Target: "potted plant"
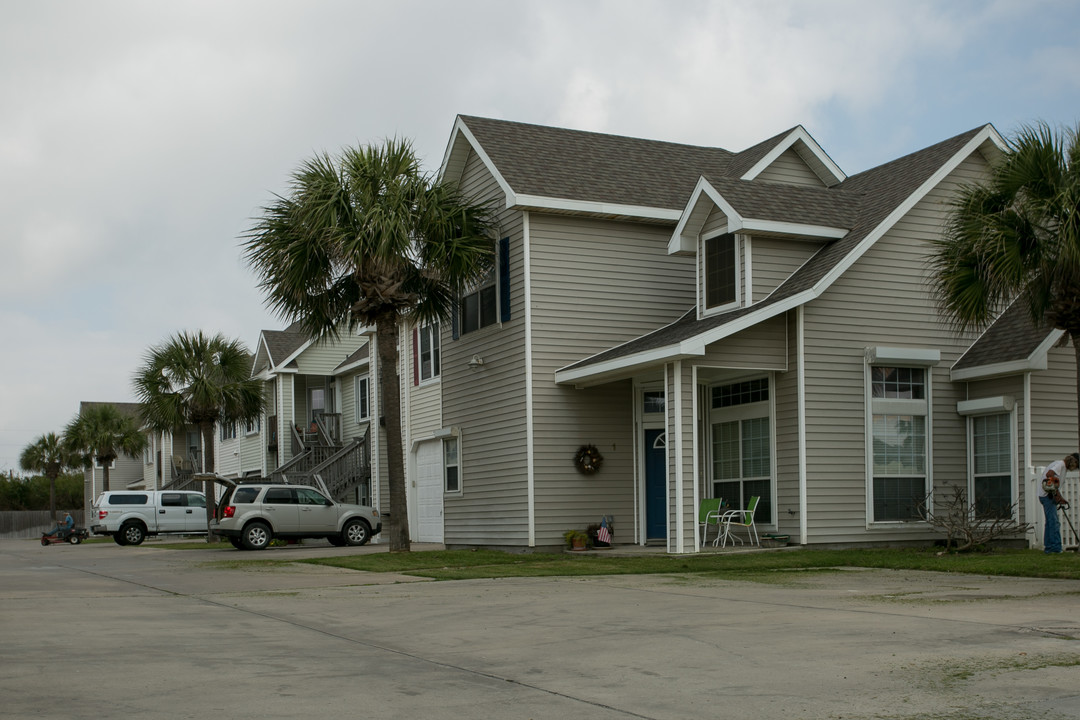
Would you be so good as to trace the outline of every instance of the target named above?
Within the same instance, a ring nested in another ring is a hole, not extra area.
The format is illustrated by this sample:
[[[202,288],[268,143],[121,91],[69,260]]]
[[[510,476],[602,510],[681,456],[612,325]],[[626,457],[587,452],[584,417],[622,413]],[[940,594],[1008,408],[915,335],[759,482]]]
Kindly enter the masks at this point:
[[[582,551],[586,549],[586,544],[589,538],[588,534],[582,530],[572,529],[564,532],[564,539],[571,550],[578,551]]]
[[[613,521],[607,520],[608,534],[608,540],[602,540],[600,537],[601,523],[595,523],[591,524],[585,529],[591,544],[594,548],[611,548],[611,543],[610,539],[614,533]]]

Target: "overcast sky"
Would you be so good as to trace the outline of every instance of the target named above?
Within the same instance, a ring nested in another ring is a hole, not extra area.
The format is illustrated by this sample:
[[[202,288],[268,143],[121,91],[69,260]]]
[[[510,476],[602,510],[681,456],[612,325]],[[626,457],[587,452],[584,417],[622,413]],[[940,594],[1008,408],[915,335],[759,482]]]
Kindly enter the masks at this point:
[[[849,175],[988,122],[1007,134],[1028,121],[1073,126],[1080,120],[1080,3],[1070,0],[835,2],[571,0],[458,2],[189,1],[0,0],[0,338],[0,471],[17,471],[19,450],[45,432],[62,430],[83,401],[132,401],[131,378],[148,348],[182,329],[224,333],[254,347],[260,330],[283,325],[265,311],[255,278],[241,260],[237,240],[304,157],[395,136],[411,138],[430,171],[437,170],[458,113],[739,149],[801,123]]]

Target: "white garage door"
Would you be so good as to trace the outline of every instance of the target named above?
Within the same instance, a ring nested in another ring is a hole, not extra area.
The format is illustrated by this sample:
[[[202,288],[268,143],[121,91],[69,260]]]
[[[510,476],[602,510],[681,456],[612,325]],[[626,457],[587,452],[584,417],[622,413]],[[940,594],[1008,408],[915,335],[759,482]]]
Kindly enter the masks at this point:
[[[418,542],[442,543],[444,539],[443,532],[443,488],[442,445],[441,441],[429,441],[419,445],[416,454],[416,489],[417,533],[413,539]]]

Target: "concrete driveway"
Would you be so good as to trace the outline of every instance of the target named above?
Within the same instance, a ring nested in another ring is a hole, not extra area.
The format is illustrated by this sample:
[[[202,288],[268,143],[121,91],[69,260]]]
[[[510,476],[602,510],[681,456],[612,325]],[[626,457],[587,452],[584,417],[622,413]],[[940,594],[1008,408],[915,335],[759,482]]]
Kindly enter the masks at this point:
[[[536,718],[749,718],[1040,718],[1080,718],[1080,582],[992,578],[903,571],[849,570],[762,577],[759,582],[721,580],[698,576],[639,576],[439,582],[302,565],[271,566],[261,561],[385,550],[381,548],[286,547],[258,553],[87,545],[42,547],[33,541],[5,541],[0,547],[0,718]],[[261,562],[237,568],[219,562],[253,559]]]

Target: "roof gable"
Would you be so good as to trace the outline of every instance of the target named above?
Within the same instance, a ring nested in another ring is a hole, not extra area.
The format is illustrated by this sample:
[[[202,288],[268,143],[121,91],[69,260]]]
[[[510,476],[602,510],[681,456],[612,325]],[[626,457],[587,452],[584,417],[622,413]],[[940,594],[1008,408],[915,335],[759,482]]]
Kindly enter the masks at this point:
[[[793,151],[820,180],[825,187],[832,187],[844,181],[847,177],[803,127],[799,125],[786,133],[771,139],[744,152],[743,163],[758,156],[751,166],[739,175],[739,179],[750,181],[757,179],[789,150]]]

